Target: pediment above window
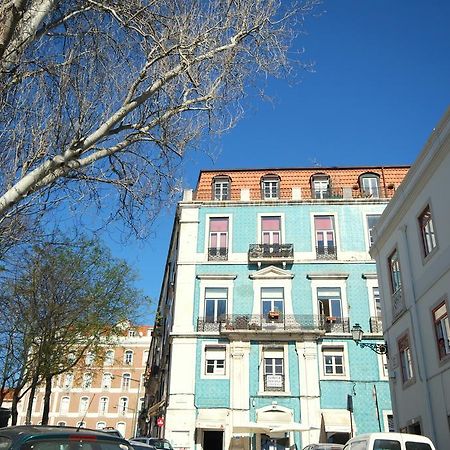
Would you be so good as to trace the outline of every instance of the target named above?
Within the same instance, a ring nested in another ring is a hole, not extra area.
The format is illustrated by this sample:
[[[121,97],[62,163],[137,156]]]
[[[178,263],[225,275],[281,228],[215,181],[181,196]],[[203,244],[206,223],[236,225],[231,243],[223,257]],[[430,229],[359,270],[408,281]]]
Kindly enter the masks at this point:
[[[291,271],[285,270],[278,267],[272,266],[268,266],[248,276],[251,279],[291,279],[295,276]]]

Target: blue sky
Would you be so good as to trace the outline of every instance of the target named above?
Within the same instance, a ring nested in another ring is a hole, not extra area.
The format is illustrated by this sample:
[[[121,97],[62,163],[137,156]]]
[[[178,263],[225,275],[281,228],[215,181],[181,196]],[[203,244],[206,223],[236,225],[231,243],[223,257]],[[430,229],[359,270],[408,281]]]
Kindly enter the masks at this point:
[[[270,81],[266,89],[275,101],[267,102],[255,100],[239,124],[217,143],[221,151],[214,160],[199,153],[188,154],[184,165],[184,184],[186,188],[194,188],[200,169],[276,167],[347,166],[412,164],[435,126],[450,104],[450,0],[327,0],[319,9],[323,12],[317,17],[309,17],[306,21],[307,35],[298,37],[297,46],[305,48],[304,61],[316,62],[314,73],[300,72],[300,82],[293,85],[283,80]],[[145,243],[131,243],[126,247],[112,246],[113,253],[124,258],[140,272],[139,287],[157,302],[172,227],[174,208],[169,208],[161,214],[151,237]],[[151,323],[150,307],[140,319],[139,323]]]

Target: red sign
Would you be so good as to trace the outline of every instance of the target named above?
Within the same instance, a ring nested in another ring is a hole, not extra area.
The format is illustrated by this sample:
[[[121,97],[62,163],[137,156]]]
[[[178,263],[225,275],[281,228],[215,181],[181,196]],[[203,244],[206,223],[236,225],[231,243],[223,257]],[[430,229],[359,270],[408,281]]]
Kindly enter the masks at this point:
[[[164,417],[160,416],[162,417],[158,417],[156,421],[157,426],[160,427],[164,426]]]

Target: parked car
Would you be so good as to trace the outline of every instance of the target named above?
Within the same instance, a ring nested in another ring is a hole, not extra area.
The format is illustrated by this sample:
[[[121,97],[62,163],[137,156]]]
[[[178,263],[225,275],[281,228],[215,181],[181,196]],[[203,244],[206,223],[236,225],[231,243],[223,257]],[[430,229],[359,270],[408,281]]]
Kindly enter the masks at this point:
[[[342,450],[344,447],[344,445],[333,443],[317,443],[313,444],[310,444],[303,448],[303,450]]]
[[[159,438],[142,436],[140,437],[136,437],[129,441],[133,446],[133,442],[139,442],[154,446],[157,449],[169,450],[173,450],[173,448],[168,440]]]
[[[142,442],[134,441],[130,441],[130,445],[132,446],[134,450],[156,450],[156,447],[153,446]]]
[[[125,439],[109,434],[97,431],[82,428],[53,426],[13,426],[0,429],[0,449],[5,450],[133,450],[129,443]]]
[[[391,450],[436,450],[431,440],[427,437],[415,434],[399,433],[390,432],[386,433],[377,432],[375,433],[370,433],[357,436],[349,440],[344,446],[344,450],[382,450],[386,449]]]

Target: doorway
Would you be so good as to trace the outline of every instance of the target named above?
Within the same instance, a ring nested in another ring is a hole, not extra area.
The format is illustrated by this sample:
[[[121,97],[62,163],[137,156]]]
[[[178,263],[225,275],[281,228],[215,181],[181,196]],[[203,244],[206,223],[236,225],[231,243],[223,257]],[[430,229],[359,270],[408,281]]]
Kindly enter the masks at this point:
[[[204,431],[203,434],[203,450],[222,450],[223,448],[223,431]]]

